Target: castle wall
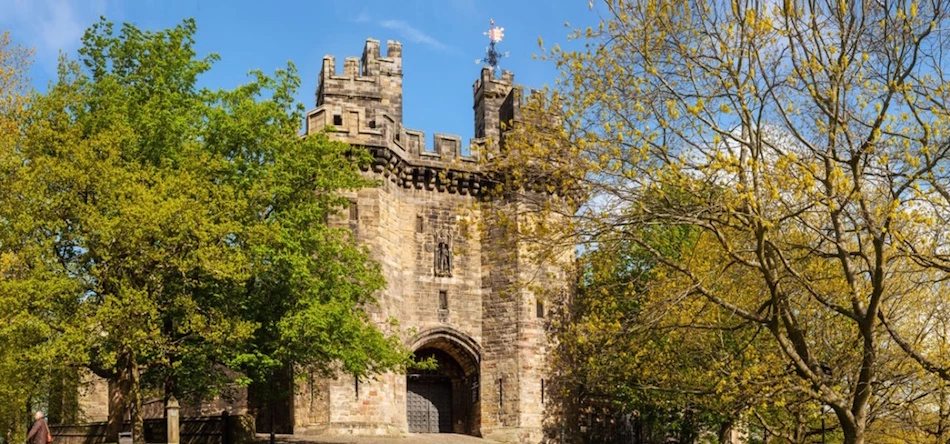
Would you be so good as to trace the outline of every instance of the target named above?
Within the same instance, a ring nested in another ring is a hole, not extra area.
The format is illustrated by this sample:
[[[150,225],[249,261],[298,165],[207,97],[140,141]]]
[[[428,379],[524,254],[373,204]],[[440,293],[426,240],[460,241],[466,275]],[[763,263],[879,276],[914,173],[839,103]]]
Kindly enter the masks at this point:
[[[544,410],[542,384],[546,371],[544,357],[547,352],[543,317],[539,315],[538,297],[526,283],[554,289],[565,281],[552,269],[538,271],[528,248],[498,215],[519,213],[528,208],[525,199],[487,199],[483,189],[491,184],[477,158],[463,155],[461,137],[436,133],[427,147],[425,133],[402,126],[402,72],[401,45],[388,41],[385,58],[380,55],[379,41],[368,39],[361,58],[344,58],[343,71],[338,73],[335,58],[325,56],[316,93],[317,108],[308,113],[305,124],[307,134],[329,129],[332,137],[367,149],[375,160],[363,174],[381,184],[346,195],[352,206],[329,222],[351,229],[357,241],[369,248],[372,258],[380,263],[388,287],[377,294],[378,305],[366,307],[371,319],[385,329],[390,318],[397,319],[407,346],[414,350],[435,349],[456,360],[459,365],[451,381],[453,410],[464,412],[467,419],[451,424],[454,432],[475,434],[507,442],[540,442]],[[407,432],[407,375],[388,373],[358,381],[346,375],[326,379],[299,368],[292,403],[294,434],[403,434]],[[508,71],[497,77],[486,67],[473,86],[476,138],[471,142],[493,155],[499,154],[506,122],[519,120],[520,93]],[[88,396],[91,416],[105,416],[95,408],[103,394],[93,385]],[[247,409],[246,391],[242,391],[232,408]],[[217,400],[207,405],[214,409],[224,408]]]
[[[80,423],[87,423],[104,422],[108,420],[110,400],[110,395],[116,388],[111,388],[108,380],[95,375],[90,372],[84,372],[81,377],[78,398],[79,417]],[[216,416],[225,411],[232,415],[244,415],[248,414],[247,401],[248,389],[235,384],[228,389],[226,394],[195,403],[188,399],[180,400],[181,410],[181,416],[190,418],[205,416]],[[148,398],[143,400],[142,411],[143,418],[148,419],[163,418],[165,414],[164,400],[160,398]],[[237,379],[237,374],[228,372],[231,377]]]
[[[380,263],[387,283],[386,290],[377,295],[379,306],[367,308],[372,318],[382,326],[391,318],[398,319],[400,328],[422,334],[435,328],[448,327],[480,343],[482,336],[482,264],[481,243],[476,231],[480,224],[469,210],[473,206],[472,195],[441,193],[437,190],[406,188],[386,180],[380,187],[365,189],[349,195],[353,208],[344,212],[343,219],[332,222],[350,226],[360,243],[369,246],[372,257]],[[359,397],[353,376],[345,376],[316,383],[326,394],[326,412],[309,407],[309,387],[297,393],[296,433],[346,433],[389,434],[406,432],[406,375],[387,374],[359,382]],[[438,276],[435,270],[435,253],[440,241],[448,241],[452,248],[452,276]],[[447,309],[441,308],[440,294],[446,292]],[[306,404],[305,411],[298,410]]]
[[[294,435],[346,434],[373,435],[397,435],[406,432],[405,427],[399,424],[405,424],[405,376],[387,373],[357,382],[354,377],[346,375],[331,379],[317,378],[298,383],[297,391],[295,395],[295,414]]]
[[[520,321],[519,308],[522,304],[522,295],[515,288],[518,259],[518,249],[498,249],[486,251],[483,286],[487,295],[483,303],[485,314],[483,330],[485,334],[484,346],[483,376],[483,434],[494,439],[505,439],[517,431],[520,421],[519,417],[521,397],[521,355],[518,350]],[[487,223],[484,241],[490,245],[503,245],[513,239],[512,234],[505,224],[490,218]]]
[[[546,333],[548,325],[549,309],[562,299],[568,290],[568,266],[574,259],[573,245],[551,251],[537,251],[531,243],[519,242],[521,264],[519,264],[520,299],[520,314],[522,321],[518,347],[522,364],[521,374],[524,379],[520,386],[522,403],[520,414],[521,428],[518,439],[522,442],[541,442],[547,406],[551,399],[548,378],[551,373],[547,360],[551,349]],[[537,212],[527,211],[522,224],[536,224]],[[559,224],[562,216],[545,215],[547,224]],[[534,194],[528,201],[548,198]],[[532,206],[536,203],[522,203],[523,206]]]
[[[555,262],[549,267],[538,267],[536,255],[518,235],[515,228],[530,222],[531,206],[516,196],[487,204],[484,215],[487,228],[484,242],[488,245],[485,255],[484,285],[486,294],[483,304],[485,316],[483,326],[485,358],[483,362],[483,372],[495,376],[482,383],[486,391],[482,413],[492,420],[483,421],[483,435],[488,438],[506,442],[541,442],[544,414],[544,397],[542,391],[547,372],[545,357],[548,351],[545,332],[546,320],[546,296],[535,292],[537,288],[553,289],[563,287],[564,280],[563,271]]]
[[[397,318],[403,328],[413,328],[420,332],[443,325],[449,325],[479,342],[481,338],[481,244],[465,232],[476,228],[466,210],[472,205],[471,197],[421,189],[406,189],[386,181],[381,188],[361,191],[358,199],[361,219],[358,239],[370,246],[376,259],[383,263],[383,272],[388,284],[386,290],[380,297],[380,322],[391,316]],[[451,276],[439,276],[435,271],[436,252],[441,242],[447,242],[452,250]],[[440,309],[440,291],[446,292],[447,309]]]
[[[85,370],[81,375],[81,379],[78,398],[79,404],[79,417],[82,422],[101,422],[108,420],[109,392],[109,382]]]

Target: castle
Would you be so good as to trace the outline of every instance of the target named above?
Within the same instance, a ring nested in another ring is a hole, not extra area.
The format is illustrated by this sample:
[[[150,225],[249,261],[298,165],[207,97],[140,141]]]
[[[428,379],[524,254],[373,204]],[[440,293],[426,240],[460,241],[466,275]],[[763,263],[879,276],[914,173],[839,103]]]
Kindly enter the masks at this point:
[[[263,406],[252,393],[242,392],[226,406],[236,413],[257,413],[257,430],[300,435],[327,434],[388,434],[447,432],[473,435],[509,442],[541,442],[545,406],[546,350],[544,299],[513,284],[532,270],[520,247],[489,221],[485,211],[473,210],[486,182],[482,164],[475,157],[466,155],[459,136],[436,134],[428,148],[423,133],[402,126],[402,48],[398,42],[388,41],[383,55],[378,40],[367,39],[361,58],[346,57],[340,74],[334,57],[324,57],[316,94],[316,108],[306,115],[305,133],[315,133],[330,127],[333,137],[368,150],[375,160],[365,174],[381,184],[352,194],[350,208],[335,223],[349,225],[359,242],[369,247],[373,258],[380,262],[388,287],[377,296],[380,305],[370,308],[373,319],[381,323],[392,317],[413,334],[405,343],[419,357],[435,357],[439,369],[401,374],[384,374],[367,381],[344,376],[335,379],[303,378],[285,401]],[[504,137],[503,124],[519,119],[520,92],[510,72],[503,71],[500,78],[485,66],[473,86],[475,137],[471,144],[481,152],[496,150]],[[208,413],[223,406],[205,406]]]

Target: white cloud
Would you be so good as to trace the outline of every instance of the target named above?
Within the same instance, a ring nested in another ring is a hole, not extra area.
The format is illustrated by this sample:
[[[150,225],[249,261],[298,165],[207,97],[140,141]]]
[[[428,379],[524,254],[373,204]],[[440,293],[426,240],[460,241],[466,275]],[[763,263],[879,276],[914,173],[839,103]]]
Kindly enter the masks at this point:
[[[396,31],[405,39],[412,42],[424,44],[439,50],[444,50],[449,49],[445,44],[406,22],[401,20],[384,20],[378,23],[385,28]]]
[[[364,8],[360,13],[353,21],[357,23],[373,23],[381,27],[397,32],[401,38],[409,42],[422,44],[441,51],[448,51],[451,49],[449,46],[418,28],[403,20],[392,19],[380,20],[373,20]]]
[[[42,17],[38,23],[43,41],[48,48],[65,49],[77,44],[84,31],[85,27],[79,20],[70,4],[64,0],[53,1],[52,9],[47,10],[48,14],[46,17]]]
[[[17,30],[15,37],[27,45],[35,47],[39,62],[55,64],[59,51],[69,51],[78,47],[82,36],[86,28],[96,21],[97,17],[103,13],[106,7],[104,0],[89,1],[67,0],[0,0],[0,11],[5,11],[0,16],[0,24]]]

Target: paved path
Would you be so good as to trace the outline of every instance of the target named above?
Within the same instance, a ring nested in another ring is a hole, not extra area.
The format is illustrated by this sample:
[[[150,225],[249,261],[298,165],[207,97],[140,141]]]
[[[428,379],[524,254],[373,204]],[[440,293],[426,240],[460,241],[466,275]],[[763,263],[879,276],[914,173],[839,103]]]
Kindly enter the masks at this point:
[[[494,444],[495,442],[471,436],[452,434],[410,434],[400,437],[347,436],[305,436],[277,435],[277,444],[456,444]],[[257,434],[257,444],[269,444],[269,436],[265,434]]]

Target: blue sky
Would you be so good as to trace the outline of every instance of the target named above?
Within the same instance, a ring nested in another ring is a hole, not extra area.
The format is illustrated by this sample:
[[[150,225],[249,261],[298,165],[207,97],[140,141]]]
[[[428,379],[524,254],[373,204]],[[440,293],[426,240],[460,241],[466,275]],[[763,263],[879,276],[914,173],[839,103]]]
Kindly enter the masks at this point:
[[[310,109],[315,105],[313,96],[323,55],[336,55],[339,70],[345,56],[359,56],[367,36],[382,40],[400,40],[403,45],[404,83],[404,125],[425,131],[430,144],[432,132],[459,134],[466,140],[473,135],[472,86],[480,68],[474,61],[484,55],[487,39],[483,34],[491,17],[506,30],[500,49],[511,53],[501,66],[514,72],[516,81],[530,88],[553,84],[557,73],[550,62],[534,60],[539,35],[547,45],[567,43],[568,27],[595,26],[598,16],[588,8],[588,0],[521,1],[517,0],[314,0],[310,1],[140,0],[0,0],[0,28],[9,29],[13,38],[37,51],[32,76],[37,87],[43,90],[53,76],[59,51],[74,55],[83,31],[102,15],[115,22],[130,22],[141,28],[155,29],[169,27],[190,16],[198,23],[197,47],[199,54],[218,53],[222,58],[202,80],[204,86],[230,88],[245,82],[248,70],[261,69],[268,73],[292,60],[297,66],[303,82],[297,98]]]

